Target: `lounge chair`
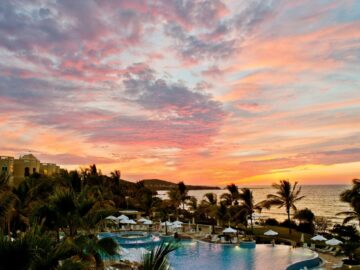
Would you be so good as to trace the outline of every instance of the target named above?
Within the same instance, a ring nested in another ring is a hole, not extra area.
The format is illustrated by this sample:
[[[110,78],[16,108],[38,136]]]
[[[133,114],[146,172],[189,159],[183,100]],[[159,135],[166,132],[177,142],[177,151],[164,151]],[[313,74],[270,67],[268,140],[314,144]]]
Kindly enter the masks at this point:
[[[219,239],[217,235],[213,235],[211,239],[211,242],[217,242]]]
[[[341,248],[337,247],[334,251],[327,252],[330,254],[334,256],[341,254],[343,251],[342,252]]]
[[[342,261],[336,264],[334,264],[330,267],[333,269],[341,268],[343,266],[343,262]]]
[[[325,253],[329,251],[332,247],[328,246],[327,247],[320,249],[322,248],[318,248],[317,251],[324,252]]]
[[[308,248],[308,244],[307,243],[303,243],[303,248]]]
[[[236,244],[238,243],[238,238],[237,237],[233,237],[231,240],[231,243]]]
[[[229,242],[225,240],[225,237],[221,237],[221,238],[220,242],[223,243],[227,243]]]
[[[310,247],[311,250],[315,250],[316,248],[315,244],[313,242]]]
[[[337,249],[335,247],[331,247],[325,252],[330,254],[335,251]]]

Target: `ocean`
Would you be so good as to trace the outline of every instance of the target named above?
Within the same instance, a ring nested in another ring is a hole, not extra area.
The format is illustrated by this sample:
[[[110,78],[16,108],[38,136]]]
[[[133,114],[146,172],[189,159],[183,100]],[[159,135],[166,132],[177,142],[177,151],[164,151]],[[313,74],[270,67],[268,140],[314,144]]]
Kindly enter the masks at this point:
[[[309,208],[317,216],[323,216],[329,219],[333,224],[338,223],[342,223],[343,217],[339,216],[336,216],[336,213],[351,210],[348,204],[341,202],[339,196],[341,192],[351,187],[347,185],[305,185],[301,186],[302,190],[301,195],[306,196],[296,204],[297,209]],[[268,194],[277,192],[270,186],[252,186],[254,187],[249,187],[253,192],[255,203],[259,202],[265,199]],[[262,215],[275,218],[279,221],[284,221],[287,217],[284,208],[273,207],[269,210],[264,209],[261,213]],[[221,193],[222,194],[228,191],[226,190],[190,190],[188,194],[197,198],[199,203],[203,198],[204,194],[211,192],[217,194],[219,201]],[[167,198],[167,191],[158,191],[159,197],[163,198]]]

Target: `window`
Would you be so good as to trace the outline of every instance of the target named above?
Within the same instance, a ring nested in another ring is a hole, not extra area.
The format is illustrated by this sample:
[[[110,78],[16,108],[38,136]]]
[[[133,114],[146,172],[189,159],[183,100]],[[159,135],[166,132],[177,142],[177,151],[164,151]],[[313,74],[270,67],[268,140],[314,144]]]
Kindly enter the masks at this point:
[[[4,165],[2,168],[2,172],[7,172],[8,170],[7,166]]]

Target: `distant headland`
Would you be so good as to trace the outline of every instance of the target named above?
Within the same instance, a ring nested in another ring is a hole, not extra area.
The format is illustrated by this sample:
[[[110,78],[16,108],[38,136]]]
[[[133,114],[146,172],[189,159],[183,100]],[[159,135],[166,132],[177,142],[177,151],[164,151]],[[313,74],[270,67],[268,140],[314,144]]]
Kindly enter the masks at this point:
[[[174,188],[177,187],[177,184],[169,181],[158,179],[144,179],[139,181],[139,182],[144,184],[145,187],[155,191],[162,190],[169,190]],[[220,190],[220,187],[214,186],[193,185],[192,185],[186,185],[187,189],[190,190]]]

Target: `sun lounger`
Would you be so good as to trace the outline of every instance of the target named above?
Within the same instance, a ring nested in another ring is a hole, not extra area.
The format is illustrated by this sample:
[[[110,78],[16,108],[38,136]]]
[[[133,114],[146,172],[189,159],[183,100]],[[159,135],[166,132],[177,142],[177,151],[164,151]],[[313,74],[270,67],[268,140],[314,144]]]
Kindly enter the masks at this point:
[[[341,268],[343,266],[343,262],[338,262],[340,263],[334,264],[330,267],[333,269]]]
[[[307,243],[303,243],[303,248],[308,248],[308,244]]]
[[[233,237],[231,240],[231,243],[236,244],[237,244],[238,240],[238,238],[237,237]]]
[[[324,253],[329,251],[332,247],[328,246],[322,249],[321,248],[317,249],[317,251],[324,252]]]
[[[217,242],[219,239],[217,235],[213,235],[211,239],[211,242]]]
[[[335,247],[331,247],[325,252],[331,254],[331,252],[333,252],[337,249]]]
[[[343,252],[338,246],[335,250],[328,252],[330,254],[335,256],[341,254]]]
[[[227,243],[229,242],[225,240],[225,237],[221,237],[221,241],[220,239],[221,243]]]
[[[311,250],[315,250],[316,247],[314,243],[312,243],[310,247]]]

